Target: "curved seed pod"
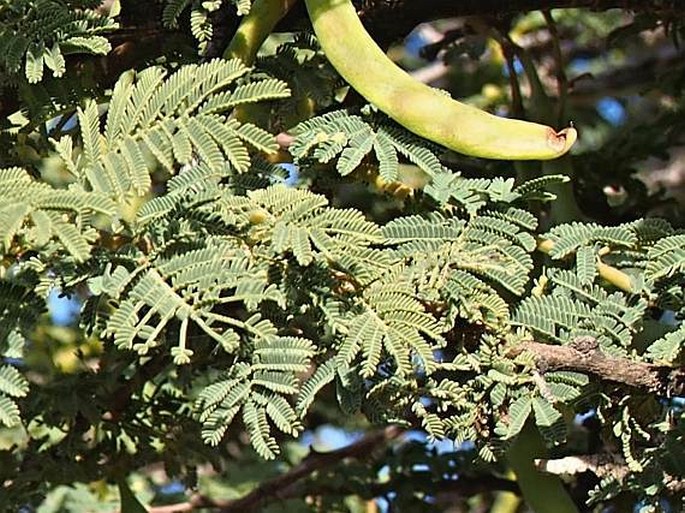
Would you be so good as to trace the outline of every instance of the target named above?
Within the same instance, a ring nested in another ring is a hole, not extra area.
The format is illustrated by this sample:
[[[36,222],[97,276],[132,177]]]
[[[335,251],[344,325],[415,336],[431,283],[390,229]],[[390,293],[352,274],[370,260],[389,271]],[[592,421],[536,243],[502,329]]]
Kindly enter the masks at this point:
[[[561,156],[569,150],[577,138],[577,131],[572,127],[556,132],[552,127],[525,121],[498,117],[476,108],[451,99],[447,94],[415,80],[394,64],[376,44],[363,27],[350,0],[306,0],[307,9],[319,42],[332,65],[349,84],[376,107],[414,133],[466,155],[495,159],[520,160],[548,160]]]

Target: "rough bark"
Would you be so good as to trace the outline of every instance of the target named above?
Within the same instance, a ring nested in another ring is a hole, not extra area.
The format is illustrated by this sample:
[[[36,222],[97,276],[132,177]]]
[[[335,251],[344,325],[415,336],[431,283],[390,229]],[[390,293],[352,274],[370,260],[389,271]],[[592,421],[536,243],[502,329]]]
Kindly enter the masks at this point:
[[[518,346],[509,352],[509,356],[514,357],[526,351],[534,355],[539,371],[567,370],[581,372],[595,376],[602,380],[619,383],[664,396],[682,395],[685,390],[685,373],[683,369],[635,361],[627,358],[609,356],[603,353],[593,337],[579,337],[569,344],[564,346],[560,346],[535,342],[527,342]]]

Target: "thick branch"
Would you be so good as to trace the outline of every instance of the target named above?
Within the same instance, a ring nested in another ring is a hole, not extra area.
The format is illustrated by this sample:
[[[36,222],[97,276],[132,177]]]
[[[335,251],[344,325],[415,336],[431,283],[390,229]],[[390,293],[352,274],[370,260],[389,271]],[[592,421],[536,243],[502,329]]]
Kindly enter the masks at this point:
[[[384,47],[407,34],[420,23],[437,19],[462,16],[485,16],[502,18],[535,10],[561,8],[588,8],[599,11],[614,8],[620,8],[648,12],[666,17],[674,17],[685,13],[685,3],[673,0],[512,0],[505,2],[498,0],[463,0],[456,2],[452,0],[360,0],[360,17],[368,30],[379,44]],[[304,14],[303,1],[297,8],[285,18],[280,28],[284,30],[290,30],[296,26],[301,26],[299,22]]]
[[[685,391],[685,373],[682,369],[635,361],[624,358],[608,356],[601,351],[596,340],[591,337],[579,337],[570,344],[565,346],[559,346],[533,342],[527,342],[519,345],[509,352],[509,356],[514,357],[525,351],[532,353],[540,370],[565,370],[576,371],[593,375],[605,380],[623,384],[638,388],[644,389],[649,392],[667,396],[682,395]]]

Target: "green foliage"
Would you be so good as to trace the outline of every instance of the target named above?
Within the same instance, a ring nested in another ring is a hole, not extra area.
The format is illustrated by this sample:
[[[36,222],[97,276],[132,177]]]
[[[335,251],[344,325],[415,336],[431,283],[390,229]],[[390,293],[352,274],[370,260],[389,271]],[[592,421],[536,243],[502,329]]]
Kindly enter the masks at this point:
[[[426,186],[425,192],[441,203],[455,203],[472,214],[485,205],[488,201],[507,204],[515,201],[538,200],[547,201],[555,199],[555,195],[545,190],[546,186],[567,182],[568,178],[561,175],[550,175],[532,180],[516,185],[514,179],[497,177],[493,179],[479,178],[464,178],[458,173],[446,172],[438,175]],[[505,211],[498,214],[513,223],[529,229],[535,229],[538,223],[537,219],[531,213],[519,208],[507,207]]]
[[[293,94],[272,107],[269,117],[261,120],[267,125],[276,129],[294,130],[293,126],[304,120],[312,118],[313,110],[336,109],[340,107],[336,97],[339,89],[344,83],[329,64],[316,39],[309,33],[299,32],[278,45],[272,54],[267,52],[257,56],[256,67],[273,76],[286,81]]]
[[[582,336],[594,338],[605,356],[660,365],[663,374],[683,363],[685,236],[670,221],[654,217],[607,223],[572,220],[549,228],[558,189],[570,179],[557,173],[513,178],[510,163],[487,165],[463,160],[413,135],[369,106],[354,107],[352,95],[340,103],[340,84],[311,36],[295,35],[250,69],[237,60],[190,61],[189,52],[167,51],[89,92],[75,87],[66,95],[51,94],[55,83],[70,87],[68,79],[28,87],[44,78],[45,68],[60,78],[68,52],[101,54],[109,49],[103,35],[117,25],[96,12],[96,1],[0,0],[0,85],[22,83],[28,104],[2,134],[13,150],[1,155],[0,182],[0,465],[1,507],[44,503],[41,511],[78,511],[111,499],[113,482],[120,484],[122,510],[142,508],[123,477],[158,467],[190,488],[234,498],[303,459],[303,450],[291,440],[326,423],[356,430],[389,423],[424,432],[432,442],[448,438],[463,449],[444,453],[407,442],[362,463],[356,454],[298,484],[313,498],[330,489],[318,504],[284,502],[284,510],[362,511],[364,499],[392,493],[408,511],[435,511],[431,499],[463,476],[505,476],[506,453],[526,426],[534,427],[557,455],[586,451],[596,438],[625,463],[620,479],[605,478],[591,497],[608,503],[625,491],[649,500],[674,496],[672,482],[682,482],[683,409],[667,397],[606,381],[574,363],[551,369],[518,346],[529,341],[565,346]],[[216,17],[230,9],[247,14],[250,1],[168,0],[160,23],[179,31],[187,18],[202,53],[212,39]],[[79,325],[53,326],[44,314],[54,290],[80,302]],[[210,465],[231,482],[219,494],[203,480]],[[601,428],[580,428],[572,418],[595,409]],[[291,160],[299,179],[283,182],[285,160]],[[664,310],[675,319],[671,326],[658,321]],[[411,189],[409,194],[385,194],[395,187]]]
[[[251,441],[257,452],[266,459],[274,458],[279,451],[279,445],[271,434],[271,424],[284,433],[297,436],[302,429],[297,413],[287,398],[298,391],[297,374],[307,371],[313,351],[312,343],[306,339],[291,337],[273,337],[268,341],[263,339],[256,343],[251,365],[244,363],[237,364],[224,376],[202,390],[197,401],[196,408],[200,413],[199,418],[203,425],[202,439],[213,445],[219,444],[232,420],[240,410]]]
[[[114,20],[94,12],[100,2],[43,0],[3,0],[0,4],[0,48],[4,49],[0,62],[0,77],[6,73],[16,74],[23,66],[25,76],[29,83],[37,83],[43,79],[45,67],[50,71],[54,77],[61,77],[66,71],[65,55],[80,53],[106,55],[111,49],[111,45],[103,34],[118,27]]]
[[[16,368],[8,365],[0,366],[0,424],[10,427],[20,424],[21,420],[19,408],[14,398],[24,397],[27,395],[29,387],[26,378],[20,374]]]
[[[150,172],[157,162],[169,172],[175,172],[175,164],[189,164],[196,156],[216,172],[228,165],[243,173],[251,162],[245,143],[268,153],[277,149],[272,136],[254,125],[230,119],[220,113],[245,103],[288,96],[288,90],[282,82],[268,80],[235,86],[233,90],[225,90],[250,71],[238,60],[227,61],[215,60],[198,66],[189,64],[168,77],[162,68],[148,68],[135,76],[131,73],[124,74],[114,86],[102,137],[97,104],[93,100],[77,112],[84,151],[75,158],[72,138],[67,134],[54,143],[67,168],[78,182],[86,184],[95,191],[109,194],[119,203],[122,217],[126,218],[125,205],[130,195],[141,196],[147,193],[151,185]]]
[[[671,363],[675,363],[681,360],[683,349],[685,346],[685,327],[682,326],[677,329],[667,334],[651,343],[647,349],[647,354],[652,361]]]
[[[554,247],[550,252],[550,256],[555,259],[563,258],[575,251],[580,247],[588,245],[592,243],[601,243],[618,247],[630,247],[635,245],[637,238],[635,233],[627,227],[605,227],[599,226],[589,223],[572,223],[559,226],[552,229],[549,234],[549,239],[554,243]]]
[[[326,163],[337,157],[336,168],[341,176],[346,176],[356,169],[367,155],[373,151],[375,157],[378,162],[378,172],[383,179],[393,181],[398,179],[397,169],[400,155],[405,157],[431,177],[446,170],[435,154],[436,149],[428,146],[415,136],[384,121],[374,123],[373,118],[368,121],[358,115],[351,115],[345,111],[335,111],[303,122],[292,129],[297,139],[289,150],[298,162],[310,157],[319,162]]]
[[[20,168],[0,169],[0,186],[5,190],[4,205],[0,210],[0,228],[1,248],[7,254],[19,239],[27,250],[40,249],[56,251],[65,251],[77,261],[85,261],[90,253],[92,240],[96,237],[93,226],[97,215],[113,217],[116,211],[116,204],[103,193],[85,190],[76,184],[66,190],[54,188],[43,182],[36,181],[24,170]]]
[[[206,49],[213,36],[215,31],[212,18],[212,13],[225,13],[228,9],[219,10],[224,6],[230,6],[234,8],[239,16],[243,16],[249,13],[253,0],[212,0],[208,1],[196,0],[165,0],[165,4],[162,16],[162,22],[168,28],[177,28],[182,13],[189,10],[191,32],[197,41],[200,53],[203,53]]]

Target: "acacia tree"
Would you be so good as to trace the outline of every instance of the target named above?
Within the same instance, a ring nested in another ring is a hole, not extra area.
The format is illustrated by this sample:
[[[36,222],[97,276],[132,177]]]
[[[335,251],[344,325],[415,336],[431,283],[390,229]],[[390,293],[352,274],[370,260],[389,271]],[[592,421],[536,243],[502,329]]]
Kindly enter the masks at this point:
[[[668,156],[683,140],[681,8],[677,2],[512,1],[503,12],[497,2],[365,2],[356,9],[346,0],[168,0],[153,2],[82,0],[0,0],[0,244],[4,253],[0,273],[0,502],[7,511],[351,511],[678,511],[683,509],[683,338],[685,245],[678,202],[651,185],[646,159]],[[80,308],[74,322],[58,325],[48,311],[58,294]],[[468,108],[420,82],[433,82],[472,105]],[[350,443],[331,449],[330,427]],[[384,54],[388,50],[409,70],[408,77]]]

